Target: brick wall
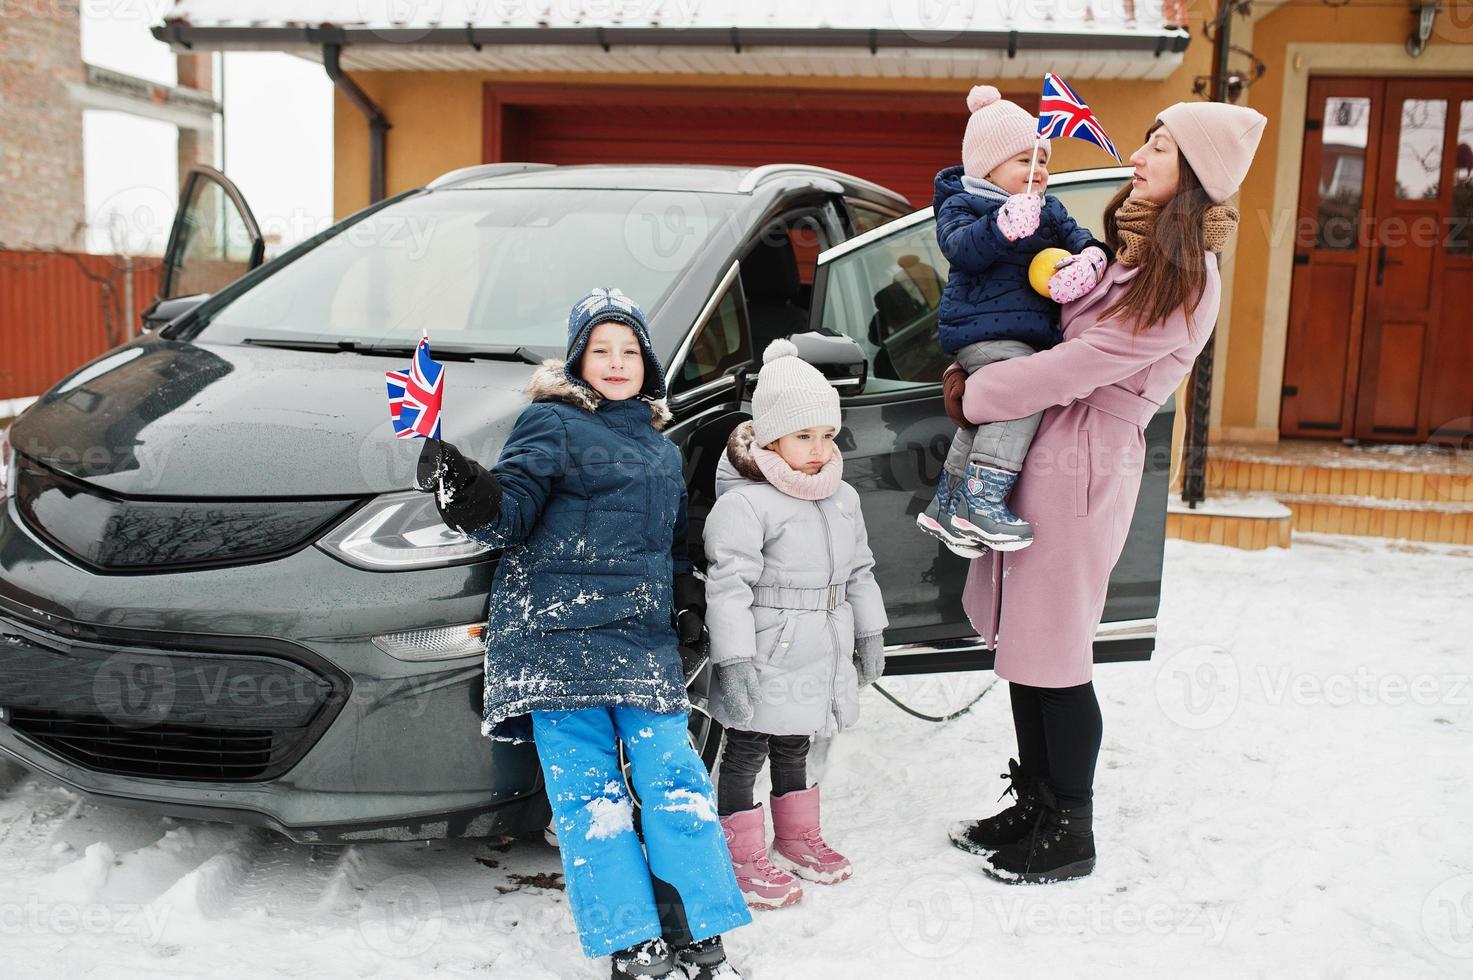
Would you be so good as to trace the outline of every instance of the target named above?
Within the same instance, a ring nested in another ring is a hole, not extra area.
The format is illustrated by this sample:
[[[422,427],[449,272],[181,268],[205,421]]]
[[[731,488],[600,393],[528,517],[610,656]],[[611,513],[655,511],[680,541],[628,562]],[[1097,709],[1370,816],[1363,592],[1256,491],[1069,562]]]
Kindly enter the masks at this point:
[[[82,85],[84,76],[80,48],[80,20],[77,0],[0,0],[0,246],[14,248],[43,247],[81,248],[84,243],[82,224],[85,219],[82,111],[69,94],[68,85]]]

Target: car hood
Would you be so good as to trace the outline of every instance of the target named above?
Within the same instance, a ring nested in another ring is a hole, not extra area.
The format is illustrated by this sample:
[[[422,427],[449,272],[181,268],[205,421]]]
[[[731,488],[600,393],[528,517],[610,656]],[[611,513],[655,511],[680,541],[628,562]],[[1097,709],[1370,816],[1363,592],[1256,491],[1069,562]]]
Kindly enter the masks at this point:
[[[150,337],[132,342],[79,369],[38,400],[13,423],[9,438],[16,450],[38,463],[119,495],[201,498],[356,496],[410,489],[422,441],[395,439],[388,414],[384,371],[406,368],[408,358],[182,342]],[[488,466],[495,458],[514,419],[528,402],[523,390],[535,367],[523,363],[481,360],[446,363],[443,436]]]

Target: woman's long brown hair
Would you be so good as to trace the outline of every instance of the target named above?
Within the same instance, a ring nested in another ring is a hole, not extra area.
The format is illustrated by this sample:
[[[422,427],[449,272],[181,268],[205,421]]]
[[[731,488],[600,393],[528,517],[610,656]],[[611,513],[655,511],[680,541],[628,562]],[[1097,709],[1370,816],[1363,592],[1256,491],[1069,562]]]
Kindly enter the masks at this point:
[[[1130,283],[1124,295],[1101,314],[1102,319],[1116,318],[1134,322],[1133,332],[1138,333],[1163,321],[1177,309],[1184,309],[1190,318],[1200,301],[1206,284],[1206,247],[1204,225],[1206,213],[1213,203],[1184,156],[1179,154],[1177,193],[1160,208],[1146,252],[1139,261],[1139,272]],[[1117,252],[1122,245],[1115,214],[1129,196],[1131,187],[1127,183],[1105,207],[1105,241]],[[1162,125],[1158,119],[1148,130],[1147,137]]]

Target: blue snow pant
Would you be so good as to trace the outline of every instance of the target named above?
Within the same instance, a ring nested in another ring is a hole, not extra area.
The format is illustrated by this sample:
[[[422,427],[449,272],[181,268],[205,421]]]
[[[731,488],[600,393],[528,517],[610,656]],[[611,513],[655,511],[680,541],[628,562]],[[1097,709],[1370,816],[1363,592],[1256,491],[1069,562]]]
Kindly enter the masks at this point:
[[[631,707],[615,706],[556,712],[532,712],[533,730],[551,804],[570,904],[585,956],[598,957],[660,935],[677,944],[699,941],[752,921],[737,883],[706,768],[689,743],[687,712],[660,714]],[[618,763],[616,740],[623,742],[630,764],[632,784],[641,801],[642,844],[633,824],[633,808]]]

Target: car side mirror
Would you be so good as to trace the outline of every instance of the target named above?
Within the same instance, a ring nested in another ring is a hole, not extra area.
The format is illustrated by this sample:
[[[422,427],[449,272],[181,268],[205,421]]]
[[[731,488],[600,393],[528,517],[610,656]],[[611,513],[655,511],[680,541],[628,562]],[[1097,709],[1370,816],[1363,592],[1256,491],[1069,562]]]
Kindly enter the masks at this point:
[[[208,298],[210,294],[202,293],[192,295],[159,300],[143,311],[141,318],[143,330],[156,330],[191,310]]]
[[[786,337],[798,348],[800,358],[818,369],[841,394],[855,394],[862,391],[867,380],[868,364],[864,351],[855,340],[845,335],[816,331],[810,331]],[[754,393],[757,381],[757,371],[743,375],[743,395],[749,398]]]

